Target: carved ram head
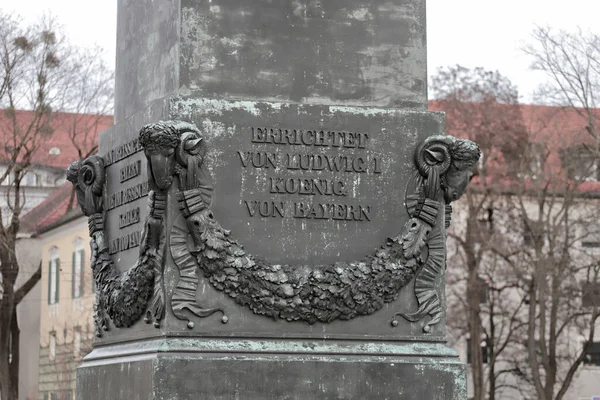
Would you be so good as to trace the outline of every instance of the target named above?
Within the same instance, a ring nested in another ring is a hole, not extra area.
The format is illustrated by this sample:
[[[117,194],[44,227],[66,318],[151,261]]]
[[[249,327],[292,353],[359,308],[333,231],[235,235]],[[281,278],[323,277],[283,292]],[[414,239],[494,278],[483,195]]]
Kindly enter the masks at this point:
[[[167,190],[171,185],[175,176],[183,173],[185,181],[189,181],[187,175],[197,176],[196,171],[188,170],[192,166],[201,166],[205,153],[205,148],[200,131],[192,124],[180,121],[161,121],[157,123],[145,125],[140,132],[139,139],[149,163],[149,172],[158,190]]]

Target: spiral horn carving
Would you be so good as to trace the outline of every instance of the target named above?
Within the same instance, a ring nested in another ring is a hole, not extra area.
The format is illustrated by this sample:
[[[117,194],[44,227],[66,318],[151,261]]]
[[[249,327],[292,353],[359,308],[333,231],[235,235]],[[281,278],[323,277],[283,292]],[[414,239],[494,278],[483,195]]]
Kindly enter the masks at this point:
[[[187,164],[186,145],[190,144],[187,142],[202,140],[201,133],[195,125],[179,121],[178,121],[175,127],[178,135],[180,135],[180,142],[176,149],[176,159],[178,163],[182,166],[187,168]]]
[[[105,181],[104,164],[103,159],[98,156],[93,156],[84,160],[78,174],[78,182],[81,187],[87,188],[89,187],[93,194],[97,196],[102,196]]]
[[[447,136],[436,135],[427,138],[419,145],[415,154],[415,163],[420,174],[424,177],[428,177],[431,169],[436,168],[439,175],[443,175],[448,169],[451,163],[451,159],[450,148],[453,143],[453,138]]]
[[[74,162],[67,168],[67,179],[75,185],[78,202],[84,214],[88,216],[102,211],[102,198],[104,185],[105,181],[104,164],[102,157],[95,155],[81,161]]]

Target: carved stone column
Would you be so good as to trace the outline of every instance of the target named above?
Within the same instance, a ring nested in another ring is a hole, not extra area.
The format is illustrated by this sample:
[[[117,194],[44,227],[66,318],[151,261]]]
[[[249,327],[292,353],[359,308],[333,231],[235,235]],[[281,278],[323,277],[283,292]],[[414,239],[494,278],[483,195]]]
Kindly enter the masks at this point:
[[[215,0],[119,0],[115,125],[100,136],[99,154],[69,167],[68,178],[75,184],[80,205],[90,220],[93,276],[98,287],[95,314],[98,339],[77,374],[77,398],[210,399],[466,399],[466,370],[446,343],[444,284],[446,230],[451,216],[450,203],[462,195],[480,151],[473,142],[444,136],[443,114],[426,112],[425,1]]]

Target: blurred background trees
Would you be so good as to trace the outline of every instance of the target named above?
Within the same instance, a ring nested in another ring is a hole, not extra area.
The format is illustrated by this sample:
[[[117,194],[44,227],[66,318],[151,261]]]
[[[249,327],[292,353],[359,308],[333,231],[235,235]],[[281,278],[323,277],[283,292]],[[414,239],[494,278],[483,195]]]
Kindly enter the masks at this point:
[[[433,78],[431,88],[435,99],[429,108],[445,111],[447,115],[447,133],[472,139],[481,145],[483,153],[476,176],[464,198],[455,206],[454,223],[449,235],[448,287],[448,318],[450,331],[456,343],[466,343],[475,400],[505,398],[507,393],[518,393],[523,398],[562,399],[571,387],[579,369],[589,357],[599,316],[600,289],[600,156],[597,98],[600,94],[600,41],[597,35],[554,31],[546,28],[537,28],[526,51],[532,57],[532,68],[548,74],[547,83],[538,91],[538,102],[552,107],[519,104],[517,90],[508,80],[497,73],[478,69],[471,70],[459,66],[440,70]]]
[[[20,218],[27,200],[22,189],[27,173],[44,159],[38,150],[43,143],[51,138],[55,129],[60,126],[68,130],[70,139],[82,158],[96,151],[98,124],[101,119],[112,112],[113,72],[103,63],[99,48],[85,49],[72,45],[65,37],[55,19],[47,16],[30,25],[26,25],[17,17],[0,10],[0,136],[3,146],[0,150],[0,182],[7,187],[5,200],[7,207],[0,209],[0,271],[2,287],[0,291],[0,395],[3,400],[18,399],[19,349],[19,329],[16,309],[21,301],[40,279],[41,267],[36,271],[21,271],[15,248],[20,226]],[[16,283],[20,273],[28,273],[28,279],[17,288]]]

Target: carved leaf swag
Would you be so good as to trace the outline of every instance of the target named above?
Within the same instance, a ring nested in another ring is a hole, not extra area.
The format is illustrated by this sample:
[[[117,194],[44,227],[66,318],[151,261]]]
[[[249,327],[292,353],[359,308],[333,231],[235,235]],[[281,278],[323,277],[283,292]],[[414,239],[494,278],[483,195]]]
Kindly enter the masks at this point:
[[[67,179],[74,184],[79,204],[83,212],[88,218],[89,233],[91,238],[91,265],[97,290],[94,306],[94,316],[96,335],[101,336],[103,330],[109,330],[109,319],[118,327],[130,327],[146,312],[148,320],[153,320],[156,324],[164,317],[164,302],[160,304],[160,297],[163,291],[162,284],[162,255],[164,251],[165,239],[163,223],[165,200],[164,194],[150,193],[149,215],[145,222],[141,237],[140,252],[136,264],[125,272],[120,272],[111,259],[105,237],[104,226],[103,194],[105,179],[104,163],[101,157],[94,155],[85,160],[72,163],[67,170]],[[154,294],[154,298],[150,308],[147,303]]]
[[[173,181],[177,182],[177,198],[181,214],[176,220],[170,233],[169,248],[180,274],[171,299],[171,308],[176,317],[187,322],[188,329],[195,327],[187,313],[203,318],[223,310],[216,308],[206,308],[196,302],[198,282],[197,267],[214,288],[224,292],[239,304],[250,308],[254,313],[290,321],[321,322],[327,323],[337,319],[346,320],[373,313],[397,298],[401,289],[415,277],[415,292],[419,306],[416,312],[395,314],[413,322],[432,316],[423,328],[426,333],[441,320],[443,311],[436,285],[445,265],[445,230],[448,226],[451,209],[449,203],[462,195],[480,153],[478,146],[471,141],[444,136],[433,136],[421,143],[414,156],[418,172],[413,180],[414,190],[405,199],[410,218],[398,236],[391,238],[371,255],[357,262],[340,262],[330,265],[274,265],[258,257],[247,254],[241,245],[216,220],[210,208],[213,191],[209,172],[204,163],[207,147],[200,132],[194,125],[179,121],[168,121],[144,126],[140,133],[140,141],[149,163],[151,191],[149,218],[145,221],[139,258],[135,265],[125,273],[119,273],[112,263],[104,242],[102,200],[104,177],[101,158],[96,156],[72,165],[68,172],[69,180],[74,183],[82,210],[89,217],[92,242],[92,266],[98,290],[95,319],[98,331],[108,328],[107,316],[119,327],[131,326],[146,311],[146,319],[157,325],[164,315],[164,286],[162,282],[165,228],[163,222],[166,193]],[[94,176],[90,176],[86,166],[93,167]],[[392,326],[398,326],[398,320],[392,319]],[[222,323],[229,320],[223,313]]]

